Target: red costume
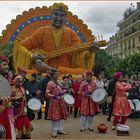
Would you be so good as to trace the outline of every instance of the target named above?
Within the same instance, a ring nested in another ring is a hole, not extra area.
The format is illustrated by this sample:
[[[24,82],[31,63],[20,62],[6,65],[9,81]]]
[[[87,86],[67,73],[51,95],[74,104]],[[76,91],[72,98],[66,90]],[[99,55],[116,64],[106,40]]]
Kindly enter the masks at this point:
[[[6,131],[6,139],[12,139],[12,132],[10,123],[10,119],[12,119],[13,113],[13,109],[10,107],[11,106],[6,103],[2,105],[0,105],[0,108],[4,108],[6,109],[2,112],[0,112],[0,123],[5,127]],[[8,100],[8,102],[10,102],[10,98],[6,100]]]
[[[74,107],[76,108],[80,108],[81,104],[81,98],[82,98],[80,94],[78,94],[80,88],[80,84],[82,83],[78,82],[75,82],[73,85],[74,96],[75,102]]]
[[[131,87],[131,85],[129,84],[127,84],[123,82],[117,82],[115,86],[115,98],[113,110],[113,114],[115,115],[114,117],[113,126],[116,126],[117,125],[120,118],[121,118],[121,120],[120,124],[125,124],[126,121],[129,115],[130,113],[131,115],[131,108],[127,98],[126,91],[130,89]]]
[[[12,87],[12,97],[22,97],[22,101],[17,105],[14,108],[15,123],[15,127],[18,131],[17,136],[17,138],[22,138],[22,135],[24,135],[29,138],[31,137],[30,131],[31,127],[30,121],[29,121],[28,117],[27,117],[24,109],[25,109],[26,98],[25,95],[25,91],[22,87],[16,88],[17,87]]]
[[[2,104],[0,106],[0,123],[5,127],[6,131],[6,139],[14,139],[14,135],[15,133],[13,129],[15,128],[12,129],[12,124],[13,110],[9,103],[10,101],[10,96],[8,97],[0,97],[1,101],[2,99]],[[2,62],[6,62],[9,63],[9,59],[8,58],[4,56],[0,56],[0,65]],[[8,78],[4,78],[7,79],[8,81]],[[3,92],[5,91],[0,91]],[[10,87],[10,84],[9,85]]]
[[[67,110],[66,105],[63,98],[57,99],[55,97],[60,94],[64,92],[63,91],[59,84],[52,81],[50,81],[47,86],[46,93],[46,97],[50,98],[50,103],[48,113],[48,119],[52,120],[53,121],[64,119],[67,119],[68,114]],[[50,93],[51,95],[51,96],[49,95]]]
[[[123,82],[117,82],[115,86],[115,96],[116,94],[115,98],[113,112],[114,115],[121,116],[129,116],[127,115],[131,114],[131,108],[128,101],[126,93],[126,91],[130,89],[131,87],[132,86]]]
[[[92,116],[98,112],[99,112],[99,109],[97,104],[93,102],[90,96],[85,96],[86,92],[87,93],[91,95],[95,89],[96,87],[96,83],[93,81],[92,80],[89,84],[87,81],[83,81],[80,86],[79,94],[80,93],[82,95],[81,106],[80,114],[84,116]]]

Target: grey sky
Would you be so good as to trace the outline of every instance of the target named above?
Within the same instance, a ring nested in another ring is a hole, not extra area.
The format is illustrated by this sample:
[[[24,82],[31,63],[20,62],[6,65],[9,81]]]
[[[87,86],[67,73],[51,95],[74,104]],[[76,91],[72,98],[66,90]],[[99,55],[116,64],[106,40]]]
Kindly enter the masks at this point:
[[[123,18],[123,14],[126,9],[129,8],[129,7],[132,2],[135,6],[136,8],[136,1],[62,1],[69,6],[69,10],[74,14],[84,21],[84,23],[88,25],[88,28],[92,30],[92,34],[95,35],[103,35],[104,39],[108,40],[111,35],[115,34],[118,29],[116,23]],[[20,14],[24,11],[27,10],[27,11],[31,8],[35,8],[36,6],[40,6],[40,7],[44,6],[44,5],[48,7],[54,3],[56,1],[0,1],[0,36],[3,29],[4,30],[5,29],[7,24],[9,24],[11,20],[16,18],[16,15]]]

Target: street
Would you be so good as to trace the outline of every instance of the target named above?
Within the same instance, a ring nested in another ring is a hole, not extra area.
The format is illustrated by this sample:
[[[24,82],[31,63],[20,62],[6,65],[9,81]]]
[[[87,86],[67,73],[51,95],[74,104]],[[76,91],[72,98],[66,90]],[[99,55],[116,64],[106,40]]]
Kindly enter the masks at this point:
[[[70,134],[63,136],[65,135],[58,135],[57,140],[58,138],[61,139],[123,139],[121,138],[130,139],[136,139],[140,138],[140,133],[139,129],[140,123],[140,118],[136,119],[137,118],[130,119],[130,117],[127,121],[127,125],[130,126],[130,136],[116,136],[116,131],[111,130],[111,127],[112,123],[107,121],[106,120],[107,116],[105,115],[100,114],[94,117],[94,131],[92,132],[88,130],[84,131],[85,132],[80,132],[80,117],[76,118],[73,118],[73,117],[71,114],[65,122],[64,120],[64,130],[68,132]],[[43,117],[41,120],[34,119],[36,120],[32,121],[32,126],[33,124],[34,129],[32,132],[32,139],[52,139],[51,134],[50,136],[51,125],[50,121],[46,120],[45,121]],[[102,123],[105,123],[108,127],[107,133],[103,134],[98,133],[97,128],[98,125]]]

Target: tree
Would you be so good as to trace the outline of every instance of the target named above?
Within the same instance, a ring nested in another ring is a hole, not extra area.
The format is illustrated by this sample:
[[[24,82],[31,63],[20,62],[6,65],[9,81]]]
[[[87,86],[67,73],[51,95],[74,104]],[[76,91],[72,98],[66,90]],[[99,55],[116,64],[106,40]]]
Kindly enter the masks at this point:
[[[99,50],[96,52],[95,63],[94,71],[95,75],[100,72],[103,71],[104,71],[106,77],[108,77],[112,75],[114,73],[115,69],[116,62],[114,58],[106,53],[105,50],[101,49],[103,50]]]

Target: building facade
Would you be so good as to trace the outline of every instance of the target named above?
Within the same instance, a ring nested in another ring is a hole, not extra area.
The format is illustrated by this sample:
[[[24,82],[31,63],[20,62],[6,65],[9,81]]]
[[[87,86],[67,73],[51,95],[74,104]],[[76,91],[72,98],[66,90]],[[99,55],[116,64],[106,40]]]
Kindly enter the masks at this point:
[[[119,30],[114,36],[110,37],[110,39],[107,45],[107,50],[106,48],[107,53],[114,57],[117,57],[123,59],[127,57],[128,57],[133,54],[138,53],[140,52],[140,2],[137,2],[137,6],[136,10],[131,4],[131,7],[124,12],[124,18],[120,21],[117,24],[117,25],[119,28]]]

